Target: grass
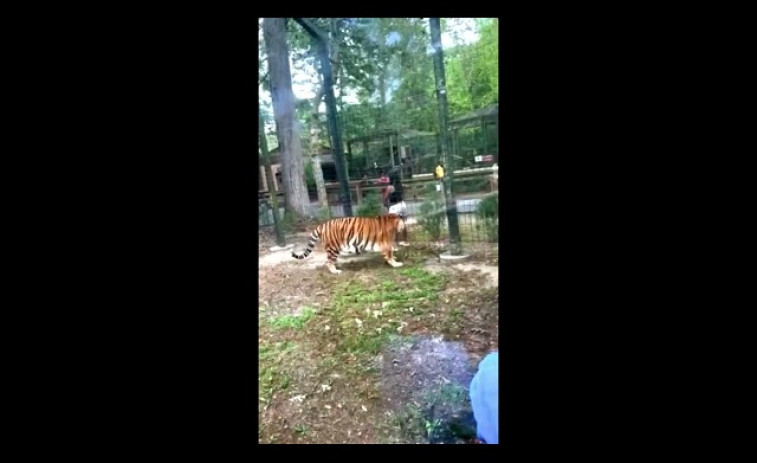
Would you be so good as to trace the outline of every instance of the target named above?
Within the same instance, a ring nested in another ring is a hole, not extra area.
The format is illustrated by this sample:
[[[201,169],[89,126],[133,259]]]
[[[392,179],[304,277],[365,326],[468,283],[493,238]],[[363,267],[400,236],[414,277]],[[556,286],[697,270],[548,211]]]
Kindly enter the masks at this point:
[[[468,439],[475,437],[475,429],[472,425],[471,418],[472,414],[467,390],[459,385],[447,384],[425,393],[422,404],[414,403],[407,404],[401,412],[394,415],[388,420],[388,425],[398,427],[404,436],[416,442],[455,438]],[[450,419],[451,414],[456,415]]]
[[[283,341],[272,344],[259,346],[258,356],[259,374],[258,378],[259,384],[259,399],[262,404],[266,405],[270,403],[274,395],[278,392],[286,390],[291,385],[291,378],[287,372],[285,366],[287,361],[296,351],[298,347],[293,341]]]
[[[259,346],[259,362],[263,362],[273,358],[283,355],[296,349],[296,344],[291,341],[284,341],[269,345],[265,345]]]
[[[261,306],[259,310],[259,442],[297,442],[340,443],[346,440],[369,442],[421,442],[454,432],[451,425],[429,411],[428,404],[459,404],[452,407],[465,408],[467,391],[452,386],[429,392],[422,400],[423,404],[408,403],[387,416],[380,408],[382,394],[378,388],[380,381],[376,357],[389,342],[420,332],[461,334],[464,319],[471,309],[445,293],[445,288],[459,283],[445,275],[428,272],[420,266],[430,257],[428,253],[410,247],[401,249],[397,254],[404,267],[392,268],[380,262],[353,263],[347,271],[355,273],[349,278],[319,280],[317,287],[328,295],[318,303],[311,301],[296,314],[276,313],[277,308]],[[302,401],[291,400],[301,396],[307,397]],[[345,435],[351,429],[351,438]]]
[[[303,307],[301,314],[289,315],[285,315],[277,317],[273,317],[269,319],[270,325],[276,329],[280,330],[287,329],[302,329],[307,323],[316,313],[316,311],[309,307]]]
[[[305,306],[299,314],[292,314],[264,317],[261,329],[267,327],[275,332],[285,332],[304,341],[327,344],[336,340],[334,350],[329,356],[327,349],[317,348],[321,355],[317,365],[322,370],[340,369],[352,376],[365,374],[369,369],[360,361],[379,352],[383,343],[393,335],[401,334],[407,325],[405,318],[421,319],[432,303],[438,299],[445,280],[444,276],[432,274],[422,269],[410,267],[395,269],[388,267],[379,267],[367,281],[347,280],[338,283],[333,290],[332,305],[319,311]],[[284,372],[287,363],[296,360],[293,355],[299,346],[293,339],[285,339],[274,343],[259,345],[259,374],[261,402],[267,403],[276,392],[286,390],[292,379]]]
[[[337,343],[337,350],[349,354],[365,354],[372,355],[378,353],[384,341],[392,334],[401,334],[407,325],[405,318],[422,318],[431,304],[438,299],[445,277],[433,274],[422,269],[409,267],[398,269],[382,269],[378,274],[392,272],[396,278],[389,280],[377,277],[368,283],[371,289],[367,291],[365,286],[349,282],[343,283],[336,288],[333,305],[328,315],[339,336]]]
[[[450,420],[443,418],[430,417],[429,411],[418,405],[410,403],[400,412],[391,416],[383,427],[389,432],[384,434],[395,438],[384,439],[383,443],[430,442],[445,440],[450,440],[455,438],[464,440],[474,438],[476,434],[475,426],[469,417],[462,418],[460,417]],[[392,429],[398,429],[402,439],[397,441],[396,434],[391,433]],[[470,416],[469,405],[465,405],[467,413]]]
[[[424,412],[419,405],[411,403],[406,406],[402,411],[392,416],[388,421],[388,425],[390,429],[396,427],[404,438],[410,441],[425,441],[428,434],[427,421],[424,416]]]
[[[459,405],[465,403],[467,400],[468,391],[464,388],[456,384],[445,384],[432,391],[428,391],[426,394],[426,398],[429,403],[433,403],[440,402]]]

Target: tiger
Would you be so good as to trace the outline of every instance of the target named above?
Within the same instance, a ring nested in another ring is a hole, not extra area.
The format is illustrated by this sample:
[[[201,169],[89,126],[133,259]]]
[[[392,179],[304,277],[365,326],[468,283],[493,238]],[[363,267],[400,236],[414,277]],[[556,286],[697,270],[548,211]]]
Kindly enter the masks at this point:
[[[342,271],[336,267],[338,253],[343,250],[350,250],[354,248],[356,254],[361,254],[367,251],[380,251],[385,261],[394,268],[401,267],[402,263],[395,260],[393,255],[396,233],[405,231],[405,223],[402,215],[391,213],[386,215],[371,217],[346,217],[332,219],[317,226],[309,236],[308,246],[301,254],[292,250],[292,256],[296,259],[303,259],[309,256],[314,248],[317,241],[321,238],[328,255],[327,267],[330,273],[339,275]]]

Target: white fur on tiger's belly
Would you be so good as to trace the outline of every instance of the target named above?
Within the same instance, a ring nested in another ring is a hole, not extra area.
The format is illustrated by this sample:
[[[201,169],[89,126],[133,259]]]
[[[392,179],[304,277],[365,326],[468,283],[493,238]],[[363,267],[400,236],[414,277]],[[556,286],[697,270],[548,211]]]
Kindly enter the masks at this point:
[[[349,244],[342,247],[339,254],[350,255],[357,255],[354,244]],[[366,246],[364,250],[361,247],[361,253],[374,252],[381,252],[381,245],[378,243],[374,243],[370,246]],[[396,246],[394,246],[394,250],[398,250]]]

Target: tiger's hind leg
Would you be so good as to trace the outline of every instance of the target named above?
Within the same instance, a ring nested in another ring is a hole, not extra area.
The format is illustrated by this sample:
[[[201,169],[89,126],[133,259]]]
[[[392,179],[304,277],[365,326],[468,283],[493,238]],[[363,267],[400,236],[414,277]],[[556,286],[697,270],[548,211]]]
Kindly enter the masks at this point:
[[[408,239],[408,235],[407,228],[403,225],[402,231],[398,233],[398,237],[397,235],[396,240],[395,251],[397,251],[398,250],[397,246],[401,246],[405,247],[409,246]]]
[[[339,249],[333,249],[329,248],[331,249],[327,249],[327,256],[328,254],[326,266],[328,268],[329,272],[336,275],[341,273],[342,271],[336,268],[337,261],[337,257],[339,253]]]
[[[382,251],[382,255],[385,261],[390,265],[395,268],[403,266],[403,263],[399,262],[394,259],[393,251],[394,251],[393,247],[393,243],[388,243],[390,244],[385,245]]]

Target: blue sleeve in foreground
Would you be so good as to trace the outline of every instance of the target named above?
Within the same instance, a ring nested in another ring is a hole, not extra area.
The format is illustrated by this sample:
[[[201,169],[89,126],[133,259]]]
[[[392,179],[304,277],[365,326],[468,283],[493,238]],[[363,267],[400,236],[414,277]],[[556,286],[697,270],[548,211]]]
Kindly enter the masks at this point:
[[[474,417],[476,421],[478,438],[489,444],[498,444],[498,352],[494,352],[487,355],[479,365],[478,371],[471,382],[470,395]]]

